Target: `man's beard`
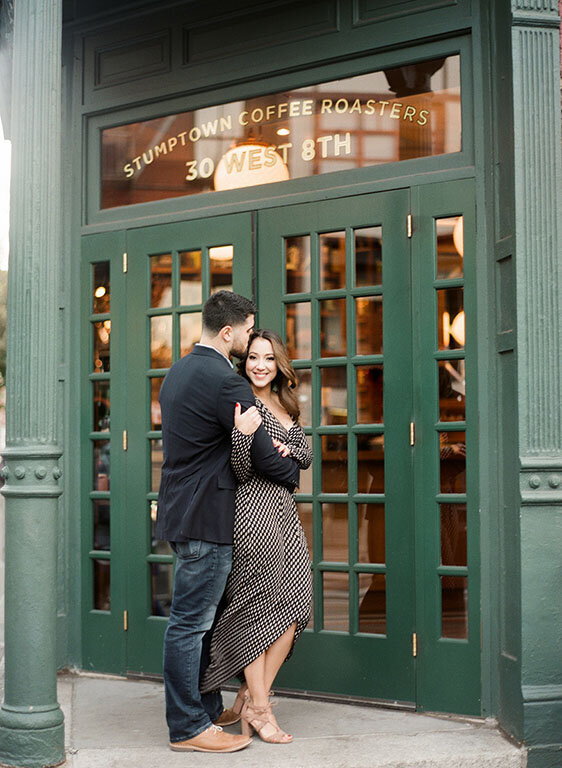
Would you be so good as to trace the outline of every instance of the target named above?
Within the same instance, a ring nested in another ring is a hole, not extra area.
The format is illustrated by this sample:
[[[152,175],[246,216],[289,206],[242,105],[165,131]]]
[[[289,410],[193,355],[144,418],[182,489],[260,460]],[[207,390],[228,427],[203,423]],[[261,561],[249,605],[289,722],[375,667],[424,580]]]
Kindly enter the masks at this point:
[[[231,348],[231,354],[236,357],[240,359],[244,357],[246,355],[247,349],[247,343],[245,346],[241,346],[235,345]]]

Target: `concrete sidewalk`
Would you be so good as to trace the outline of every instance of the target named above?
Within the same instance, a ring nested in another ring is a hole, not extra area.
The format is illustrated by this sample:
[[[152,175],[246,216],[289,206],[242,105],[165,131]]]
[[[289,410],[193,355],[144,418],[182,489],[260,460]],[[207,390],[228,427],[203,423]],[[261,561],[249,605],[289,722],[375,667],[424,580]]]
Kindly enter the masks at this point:
[[[471,721],[374,708],[279,697],[276,715],[282,727],[295,736],[290,745],[269,745],[255,736],[251,746],[240,752],[221,756],[201,753],[174,753],[169,750],[164,715],[163,689],[162,684],[80,674],[59,676],[59,700],[66,716],[67,767],[72,768],[174,768],[182,766],[243,768],[413,768],[524,768],[526,760],[525,750],[516,748],[503,737],[491,722]],[[235,694],[225,693],[225,705],[232,702]],[[239,733],[240,725],[234,725],[228,731]]]

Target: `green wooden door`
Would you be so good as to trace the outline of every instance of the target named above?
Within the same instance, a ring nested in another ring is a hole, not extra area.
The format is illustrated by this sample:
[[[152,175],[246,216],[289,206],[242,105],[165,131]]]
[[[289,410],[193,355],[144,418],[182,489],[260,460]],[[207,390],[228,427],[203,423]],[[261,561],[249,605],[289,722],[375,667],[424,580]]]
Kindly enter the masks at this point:
[[[128,232],[127,317],[127,386],[126,390],[128,443],[127,458],[127,593],[128,597],[127,672],[144,673],[161,673],[163,636],[170,607],[173,581],[173,557],[168,544],[154,538],[154,527],[162,461],[161,425],[158,398],[161,383],[166,372],[173,362],[189,352],[200,337],[202,305],[211,292],[223,288],[232,289],[248,296],[252,295],[252,237],[251,214],[239,214],[193,222],[141,228]]]
[[[311,471],[302,480],[298,505],[312,551],[314,578],[314,617],[291,663],[282,670],[280,686],[410,702],[416,701],[412,637],[415,627],[414,536],[413,513],[412,450],[408,442],[413,398],[411,372],[412,344],[410,259],[406,220],[409,209],[409,192],[401,191],[324,202],[260,213],[258,223],[260,325],[282,330],[299,373],[303,420],[313,445],[315,458]]]
[[[282,331],[299,374],[303,420],[316,457],[311,471],[304,473],[297,502],[311,549],[314,577],[314,617],[290,663],[282,669],[280,686],[415,703],[420,709],[480,713],[478,539],[475,463],[476,397],[465,381],[465,360],[473,354],[474,338],[464,344],[464,303],[474,313],[472,289],[474,207],[470,182],[425,187],[421,193],[402,190],[265,211],[258,215],[258,299],[260,324]],[[464,244],[459,222],[464,217]],[[409,233],[408,213],[413,215]]]
[[[481,638],[480,616],[480,558],[478,480],[478,417],[476,375],[476,324],[478,304],[475,287],[475,210],[473,181],[461,181],[427,186],[413,191],[414,232],[412,242],[414,353],[413,358],[414,410],[416,425],[414,480],[416,507],[416,595],[418,639],[418,708],[480,715],[480,669]]]
[[[127,558],[125,516],[127,492],[125,455],[122,450],[122,436],[126,421],[125,401],[121,395],[125,385],[126,315],[125,295],[126,287],[122,266],[122,256],[125,249],[125,232],[115,232],[84,237],[82,245],[81,288],[82,321],[81,326],[81,430],[80,449],[81,483],[82,639],[82,663],[84,668],[120,674],[125,669],[126,647],[123,619],[127,599],[125,574]]]
[[[171,600],[173,559],[168,543],[156,541],[153,532],[162,459],[161,430],[158,396],[161,383],[170,364],[189,351],[200,336],[202,305],[211,292],[227,287],[251,297],[252,293],[252,214],[239,214],[193,222],[150,227],[84,237],[82,255],[82,411],[81,415],[83,667],[100,671],[149,674],[161,672],[162,641]]]

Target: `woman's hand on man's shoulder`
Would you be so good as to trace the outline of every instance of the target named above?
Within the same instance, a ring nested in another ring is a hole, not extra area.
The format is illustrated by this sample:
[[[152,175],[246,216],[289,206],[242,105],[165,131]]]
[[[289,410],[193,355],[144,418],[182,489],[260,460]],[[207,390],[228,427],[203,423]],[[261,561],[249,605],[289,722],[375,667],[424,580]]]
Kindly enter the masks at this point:
[[[234,425],[239,432],[246,435],[250,435],[254,434],[262,423],[262,418],[256,406],[252,406],[242,413],[240,403],[236,403],[234,411]]]

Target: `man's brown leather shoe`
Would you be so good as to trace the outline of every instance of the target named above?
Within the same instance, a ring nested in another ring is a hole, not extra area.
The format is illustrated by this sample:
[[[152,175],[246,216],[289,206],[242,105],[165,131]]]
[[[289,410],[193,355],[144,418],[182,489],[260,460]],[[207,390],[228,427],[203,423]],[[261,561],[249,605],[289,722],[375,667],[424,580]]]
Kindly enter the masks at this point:
[[[233,709],[225,709],[216,721],[214,721],[214,725],[223,727],[224,726],[228,726],[236,723],[240,721],[241,717],[240,713],[236,713]]]
[[[225,733],[220,726],[212,725],[201,733],[190,739],[177,742],[170,742],[170,750],[176,751],[225,752],[223,753],[238,751],[248,746],[252,742],[251,738],[241,735],[233,735]]]

